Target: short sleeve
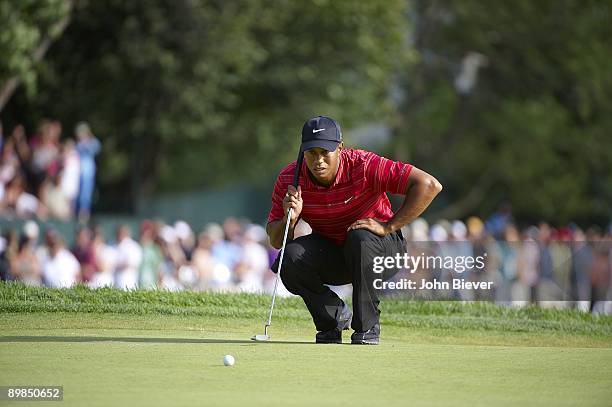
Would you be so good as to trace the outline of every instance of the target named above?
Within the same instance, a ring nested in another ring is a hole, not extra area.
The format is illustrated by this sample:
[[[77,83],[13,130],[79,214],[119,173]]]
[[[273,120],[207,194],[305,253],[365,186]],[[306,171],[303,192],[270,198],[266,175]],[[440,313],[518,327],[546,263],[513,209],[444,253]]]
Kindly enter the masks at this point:
[[[409,164],[398,161],[394,161],[377,155],[373,153],[369,153],[366,159],[365,173],[369,186],[376,191],[383,192],[388,192],[394,194],[405,194],[408,184],[408,179],[413,166]]]
[[[284,218],[284,213],[282,203],[284,195],[287,190],[287,186],[283,186],[283,184],[280,180],[280,175],[276,181],[274,187],[272,195],[272,205],[269,213],[267,222],[269,223]]]

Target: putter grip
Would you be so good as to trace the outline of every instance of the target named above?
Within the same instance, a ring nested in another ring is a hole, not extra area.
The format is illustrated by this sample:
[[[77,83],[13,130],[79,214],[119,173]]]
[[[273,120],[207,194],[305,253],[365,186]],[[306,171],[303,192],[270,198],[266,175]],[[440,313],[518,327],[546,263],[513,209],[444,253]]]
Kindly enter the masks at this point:
[[[296,162],[296,166],[293,181],[293,185],[296,189],[298,187],[299,179],[299,175],[301,170],[303,159],[303,152],[300,151],[297,158]]]

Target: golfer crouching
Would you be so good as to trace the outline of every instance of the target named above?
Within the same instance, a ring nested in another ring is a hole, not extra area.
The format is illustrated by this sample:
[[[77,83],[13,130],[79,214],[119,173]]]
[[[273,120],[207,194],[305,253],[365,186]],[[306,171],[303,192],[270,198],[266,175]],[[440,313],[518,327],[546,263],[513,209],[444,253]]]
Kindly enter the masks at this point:
[[[308,120],[303,126],[300,152],[304,157],[284,167],[276,180],[266,229],[273,247],[281,248],[289,209],[293,209],[289,227],[281,273],[281,278],[286,288],[292,293],[302,297],[313,319],[317,332],[316,343],[342,343],[342,331],[352,327],[351,344],[378,344],[380,335],[380,315],[378,294],[373,286],[374,279],[381,277],[373,272],[373,258],[379,256],[394,256],[405,251],[405,243],[400,229],[419,216],[442,189],[441,184],[432,176],[412,165],[387,159],[367,151],[345,148],[339,123],[328,117],[320,116]],[[353,312],[327,285],[341,285],[349,283],[353,285]],[[293,231],[300,218],[307,222],[313,230],[312,234],[293,239]],[[386,192],[406,195],[401,208],[394,214]],[[295,171],[299,171],[297,189],[293,184]],[[390,270],[383,278],[388,278],[398,270]],[[271,268],[277,273],[279,258]]]

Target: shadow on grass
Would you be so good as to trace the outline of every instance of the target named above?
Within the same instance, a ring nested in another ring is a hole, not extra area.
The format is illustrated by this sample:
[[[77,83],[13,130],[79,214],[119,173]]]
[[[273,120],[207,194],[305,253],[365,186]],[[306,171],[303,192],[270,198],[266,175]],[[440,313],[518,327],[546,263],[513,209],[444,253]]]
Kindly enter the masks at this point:
[[[258,342],[251,340],[216,339],[196,338],[175,338],[127,337],[97,336],[0,336],[0,343],[16,342],[39,343],[77,343],[100,342],[126,342],[133,343],[188,344],[255,344],[259,343],[270,344],[313,344],[313,342],[287,341],[276,341]]]

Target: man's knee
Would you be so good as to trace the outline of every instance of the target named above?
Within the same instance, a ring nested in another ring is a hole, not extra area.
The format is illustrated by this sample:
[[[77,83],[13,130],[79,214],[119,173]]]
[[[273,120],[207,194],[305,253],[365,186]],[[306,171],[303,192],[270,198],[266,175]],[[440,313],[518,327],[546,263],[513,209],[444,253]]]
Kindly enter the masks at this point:
[[[285,252],[284,252],[282,265],[280,268],[280,276],[282,281],[285,286],[291,293],[296,294],[297,283],[297,279],[299,272],[297,265],[304,253],[304,248],[300,245],[293,242],[288,242],[285,247]],[[275,265],[278,267],[279,256]],[[274,269],[278,272],[278,268]]]
[[[386,252],[384,239],[366,229],[356,229],[348,232],[346,242],[344,246],[344,254],[346,263],[351,265],[354,275],[357,270],[363,275],[368,275],[372,273],[371,263],[374,257],[385,255]]]
[[[347,250],[360,252],[364,245],[370,246],[377,243],[380,238],[375,234],[365,229],[357,229],[347,232],[347,238],[345,244],[345,251]]]
[[[287,268],[282,268],[280,273],[280,277],[286,289],[291,293],[297,295],[298,293],[297,275],[294,270]]]
[[[300,261],[304,253],[304,248],[299,244],[294,241],[291,241],[286,243],[283,256],[283,261],[282,268],[284,269],[288,267],[291,267]],[[275,261],[271,268],[275,272],[279,271],[278,270],[280,259],[280,251]]]

